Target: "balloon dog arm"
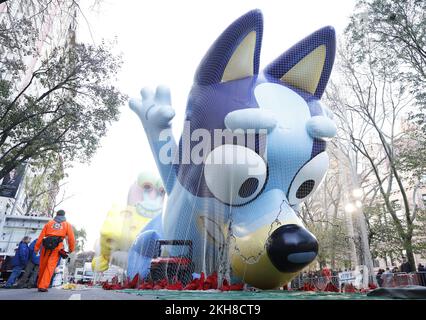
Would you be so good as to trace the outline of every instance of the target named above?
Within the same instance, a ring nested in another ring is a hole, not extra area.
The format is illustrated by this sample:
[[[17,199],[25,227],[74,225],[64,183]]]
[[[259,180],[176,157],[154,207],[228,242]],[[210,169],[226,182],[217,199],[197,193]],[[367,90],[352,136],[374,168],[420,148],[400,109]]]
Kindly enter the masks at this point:
[[[173,166],[173,162],[177,153],[177,145],[174,138],[171,127],[171,122],[175,115],[175,112],[171,105],[170,89],[164,86],[158,86],[155,93],[148,88],[141,89],[141,99],[132,99],[128,102],[130,107],[138,116],[142,123],[149,141],[151,149],[164,184],[166,191],[169,195],[176,180],[176,175]]]

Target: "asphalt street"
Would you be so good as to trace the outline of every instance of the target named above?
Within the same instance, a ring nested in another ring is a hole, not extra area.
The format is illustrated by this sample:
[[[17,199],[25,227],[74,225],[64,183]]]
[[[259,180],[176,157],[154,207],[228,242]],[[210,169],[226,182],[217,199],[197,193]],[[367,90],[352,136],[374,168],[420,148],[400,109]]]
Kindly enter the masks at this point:
[[[152,299],[152,297],[147,297],[120,292],[103,290],[102,288],[91,288],[80,290],[66,290],[55,288],[51,288],[47,293],[39,292],[35,289],[6,289],[0,288],[0,300],[143,300]]]

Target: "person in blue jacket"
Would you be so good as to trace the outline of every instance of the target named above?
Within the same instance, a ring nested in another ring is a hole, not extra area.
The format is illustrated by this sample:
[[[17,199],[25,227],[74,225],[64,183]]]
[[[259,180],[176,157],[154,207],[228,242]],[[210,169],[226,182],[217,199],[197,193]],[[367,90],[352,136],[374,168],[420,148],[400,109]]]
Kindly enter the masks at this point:
[[[31,288],[35,288],[36,286],[36,282],[38,274],[40,258],[40,254],[37,254],[34,250],[35,245],[38,239],[34,239],[29,246],[30,253],[29,251],[30,258],[25,268],[25,272],[24,273],[18,282],[18,288],[25,288],[23,287]]]
[[[30,236],[25,236],[19,244],[14,257],[12,261],[13,265],[13,270],[4,288],[11,288],[12,286],[20,275],[22,270],[25,268],[30,257],[30,250],[28,246],[28,244],[31,240]]]

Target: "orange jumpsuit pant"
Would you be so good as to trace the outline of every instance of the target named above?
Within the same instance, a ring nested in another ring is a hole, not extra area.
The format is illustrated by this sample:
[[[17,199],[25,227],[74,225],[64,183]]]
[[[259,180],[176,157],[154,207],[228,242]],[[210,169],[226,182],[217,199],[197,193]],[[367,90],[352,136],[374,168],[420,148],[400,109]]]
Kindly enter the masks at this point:
[[[63,245],[60,245],[53,250],[47,250],[43,247],[41,251],[39,269],[38,280],[37,284],[38,288],[48,289],[53,275],[57,266],[58,262],[60,258],[59,254],[59,250],[63,248]]]
[[[61,241],[55,249],[51,250],[47,250],[43,247],[41,251],[40,257],[40,261],[38,279],[38,289],[48,289],[49,285],[60,257],[59,251],[64,248],[64,244]],[[37,240],[37,241],[33,251],[38,252],[41,247],[43,239],[46,237],[52,236],[61,237],[63,240],[66,236],[68,239],[69,251],[73,252],[75,248],[75,239],[72,227],[68,222],[64,221],[60,222],[56,222],[55,220],[51,220],[43,227],[42,231]]]

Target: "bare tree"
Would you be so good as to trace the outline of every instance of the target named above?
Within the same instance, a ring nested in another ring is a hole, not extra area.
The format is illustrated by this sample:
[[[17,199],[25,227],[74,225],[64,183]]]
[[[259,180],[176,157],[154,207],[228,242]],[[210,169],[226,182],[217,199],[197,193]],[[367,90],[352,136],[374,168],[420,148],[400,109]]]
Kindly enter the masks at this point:
[[[61,198],[58,197],[60,189],[68,183],[63,180],[68,176],[65,172],[66,168],[61,157],[57,155],[57,158],[46,162],[40,167],[32,167],[26,177],[24,186],[25,190],[24,206],[26,216],[31,214],[52,216],[56,208],[69,197],[63,191]]]
[[[332,145],[328,151],[330,155],[331,163],[330,168],[323,182],[313,197],[304,202],[301,208],[300,217],[309,230],[318,238],[319,246],[318,261],[321,267],[329,263],[333,270],[338,267],[351,267],[351,251],[347,241],[349,236],[343,211],[342,194],[343,189],[340,169],[336,155],[336,150]]]
[[[390,215],[412,268],[414,268],[414,259],[412,242],[414,225],[418,210],[410,202],[402,170],[398,165],[398,143],[407,135],[401,128],[401,122],[413,104],[414,96],[406,91],[404,85],[395,78],[397,65],[390,65],[378,64],[373,53],[373,46],[366,37],[363,43],[366,47],[361,53],[358,48],[353,47],[350,41],[342,42],[339,53],[338,77],[328,94],[328,99],[331,103],[332,108],[338,116],[341,129],[345,132],[345,136],[341,138],[355,151],[356,157],[353,161],[357,164],[360,162],[370,170],[374,178],[372,187],[368,192],[375,194],[376,187],[389,215]],[[392,205],[391,195],[396,189],[400,195],[403,203],[402,209],[403,215],[398,214],[398,210]]]
[[[63,20],[61,16],[75,13],[76,1],[39,0],[36,12],[29,18],[17,13],[13,15],[13,9],[23,4],[15,0],[10,2],[10,12],[3,13],[8,19],[0,15],[0,46],[9,50],[5,54],[6,59],[0,59],[0,179],[20,164],[29,162],[34,166],[42,166],[48,159],[54,159],[59,152],[66,161],[80,160],[88,161],[97,150],[101,138],[106,132],[108,124],[118,119],[120,106],[127,98],[113,85],[116,75],[122,65],[121,57],[112,54],[110,46],[103,43],[99,45],[91,45],[75,42],[75,32],[74,17]],[[50,43],[48,52],[41,52],[40,45],[47,38],[45,25],[39,26],[40,15],[48,20],[48,26],[64,23],[66,35],[70,38],[64,43]],[[27,64],[28,58],[33,63]]]

